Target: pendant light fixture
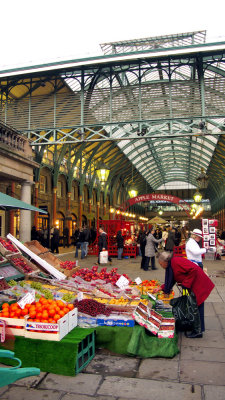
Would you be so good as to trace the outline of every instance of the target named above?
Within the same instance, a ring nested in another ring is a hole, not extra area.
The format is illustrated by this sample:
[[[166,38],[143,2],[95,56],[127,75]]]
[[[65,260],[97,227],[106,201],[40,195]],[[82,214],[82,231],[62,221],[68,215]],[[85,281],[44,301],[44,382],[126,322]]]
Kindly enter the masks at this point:
[[[138,193],[136,189],[133,184],[133,163],[132,165],[132,183],[128,191],[129,197],[131,198],[136,197]]]

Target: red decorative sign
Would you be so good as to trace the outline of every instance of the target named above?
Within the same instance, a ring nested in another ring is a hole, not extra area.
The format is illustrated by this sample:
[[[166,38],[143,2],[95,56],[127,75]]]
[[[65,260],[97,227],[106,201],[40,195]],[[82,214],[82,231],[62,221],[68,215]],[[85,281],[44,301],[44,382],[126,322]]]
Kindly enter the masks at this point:
[[[188,212],[188,215],[191,208],[184,200],[175,196],[163,194],[144,194],[146,195],[141,195],[131,198],[125,202],[122,206],[123,209],[127,209],[128,207],[140,202],[155,201],[162,201],[169,202],[177,204],[183,208],[185,212]]]

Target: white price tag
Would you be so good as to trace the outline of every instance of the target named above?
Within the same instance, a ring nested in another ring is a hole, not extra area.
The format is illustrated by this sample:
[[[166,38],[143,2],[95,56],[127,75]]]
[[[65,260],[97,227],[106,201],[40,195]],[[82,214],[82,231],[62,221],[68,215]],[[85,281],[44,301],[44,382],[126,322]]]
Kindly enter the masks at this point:
[[[29,292],[29,293],[26,294],[22,299],[17,302],[19,306],[20,306],[23,310],[26,304],[30,304],[34,302],[35,300],[35,296],[34,294]]]
[[[79,301],[83,300],[83,292],[78,292],[77,297],[78,302]]]
[[[120,288],[123,289],[127,286],[129,285],[129,280],[122,275],[121,275],[117,282],[116,281],[116,285]]]
[[[147,293],[150,298],[155,301],[156,301],[156,297],[150,293]]]
[[[140,277],[137,277],[135,280],[136,284],[139,285],[143,282],[142,281]]]

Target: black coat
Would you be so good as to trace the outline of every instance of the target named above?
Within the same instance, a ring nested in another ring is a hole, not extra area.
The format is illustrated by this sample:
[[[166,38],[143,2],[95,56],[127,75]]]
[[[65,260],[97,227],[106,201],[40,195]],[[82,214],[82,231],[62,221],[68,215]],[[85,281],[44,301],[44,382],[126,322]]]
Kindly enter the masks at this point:
[[[124,246],[124,239],[122,235],[121,234],[117,234],[116,238],[117,242],[117,247],[119,248],[123,248]]]
[[[103,232],[99,235],[98,240],[99,252],[101,252],[103,248],[106,249],[107,249],[107,234],[104,232]]]

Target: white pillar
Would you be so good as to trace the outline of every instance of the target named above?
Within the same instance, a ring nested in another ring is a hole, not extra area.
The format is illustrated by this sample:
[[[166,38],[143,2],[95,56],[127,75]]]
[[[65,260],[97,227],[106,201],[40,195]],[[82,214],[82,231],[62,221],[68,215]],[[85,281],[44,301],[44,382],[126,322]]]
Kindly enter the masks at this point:
[[[20,213],[20,230],[19,235],[21,243],[22,242],[30,241],[31,239],[31,211],[27,210],[22,210],[21,208]],[[23,182],[21,185],[21,201],[23,201],[29,204],[31,204],[31,187],[32,183],[30,182]]]

